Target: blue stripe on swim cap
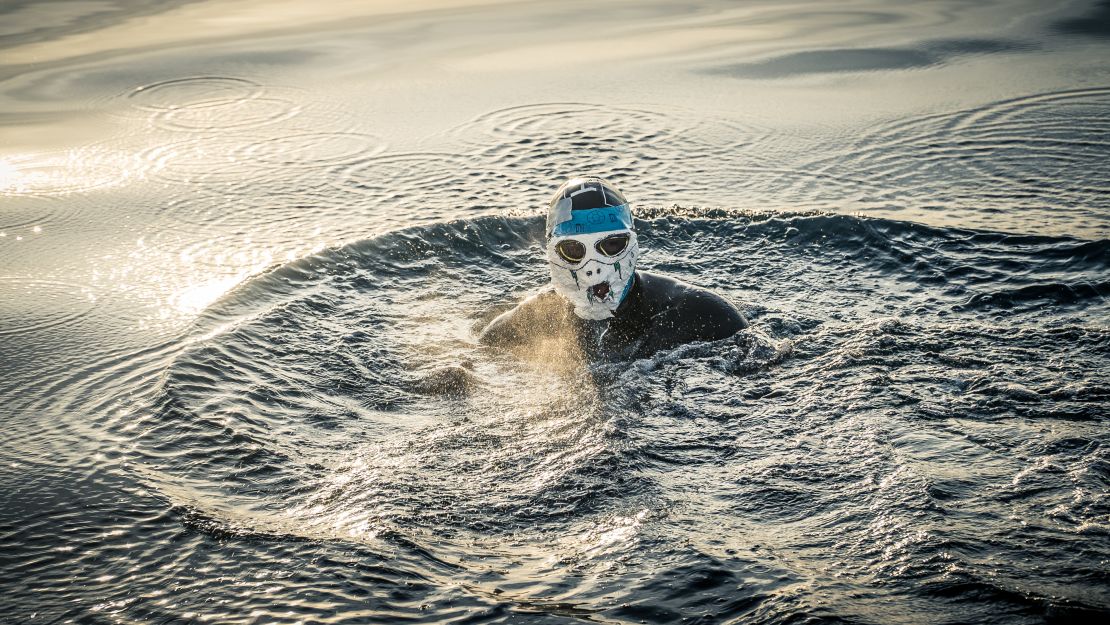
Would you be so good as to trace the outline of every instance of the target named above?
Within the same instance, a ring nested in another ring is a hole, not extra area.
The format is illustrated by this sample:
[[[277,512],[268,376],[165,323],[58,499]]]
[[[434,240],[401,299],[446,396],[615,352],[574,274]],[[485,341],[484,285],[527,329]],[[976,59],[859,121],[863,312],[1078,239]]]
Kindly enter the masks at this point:
[[[632,230],[632,218],[628,203],[618,206],[609,206],[583,210],[573,210],[569,220],[557,224],[552,231],[551,236],[566,236],[580,234],[589,234],[617,230]]]

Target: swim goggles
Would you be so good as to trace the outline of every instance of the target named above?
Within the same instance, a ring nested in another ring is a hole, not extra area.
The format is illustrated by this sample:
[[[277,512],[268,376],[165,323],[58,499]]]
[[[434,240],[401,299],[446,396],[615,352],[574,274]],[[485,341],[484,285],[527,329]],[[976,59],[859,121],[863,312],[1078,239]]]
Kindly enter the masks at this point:
[[[631,236],[627,233],[617,233],[599,240],[593,245],[597,252],[607,257],[614,257],[623,253],[628,246]],[[569,263],[574,264],[582,262],[585,258],[587,251],[585,244],[577,240],[568,238],[560,241],[555,245],[555,249],[561,258]]]

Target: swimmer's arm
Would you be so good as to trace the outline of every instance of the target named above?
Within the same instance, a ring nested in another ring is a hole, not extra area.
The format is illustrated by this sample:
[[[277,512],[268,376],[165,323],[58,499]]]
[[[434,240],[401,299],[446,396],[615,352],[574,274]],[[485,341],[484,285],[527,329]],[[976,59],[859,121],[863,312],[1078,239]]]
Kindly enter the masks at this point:
[[[548,292],[542,292],[526,299],[516,306],[495,318],[479,333],[478,341],[485,345],[507,347],[521,344],[533,336],[535,332],[543,330],[544,311],[550,304],[549,299],[555,294]]]
[[[697,341],[714,341],[729,337],[748,326],[747,321],[736,307],[723,298],[711,292],[698,289],[686,293],[679,297],[663,310],[652,317],[652,325],[656,328],[641,347],[642,353],[653,353]]]
[[[503,313],[491,321],[480,333],[478,339],[481,344],[492,346],[507,346],[519,344],[524,340],[523,325],[520,319],[521,315],[520,310],[523,303]]]
[[[698,290],[689,294],[685,303],[683,316],[687,319],[687,325],[696,337],[690,340],[712,341],[727,338],[739,331],[748,327],[748,323],[740,311],[730,302],[717,294],[707,291]]]

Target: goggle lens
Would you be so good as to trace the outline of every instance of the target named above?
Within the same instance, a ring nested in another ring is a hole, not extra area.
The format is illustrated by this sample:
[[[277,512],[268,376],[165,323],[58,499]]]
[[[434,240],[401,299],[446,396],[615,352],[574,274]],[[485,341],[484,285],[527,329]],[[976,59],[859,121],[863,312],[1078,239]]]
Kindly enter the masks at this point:
[[[610,257],[618,255],[625,250],[629,242],[629,235],[625,234],[619,234],[607,237],[597,242],[595,246],[598,251],[603,254]]]
[[[630,236],[626,234],[617,234],[605,238],[597,242],[594,247],[600,253],[608,257],[616,256],[624,252],[630,242]],[[585,244],[573,239],[564,239],[556,244],[555,248],[560,257],[571,263],[581,262],[585,258],[586,252]]]
[[[586,248],[581,242],[571,239],[565,239],[557,244],[555,248],[559,255],[565,260],[572,263],[579,263],[585,256],[586,252]]]

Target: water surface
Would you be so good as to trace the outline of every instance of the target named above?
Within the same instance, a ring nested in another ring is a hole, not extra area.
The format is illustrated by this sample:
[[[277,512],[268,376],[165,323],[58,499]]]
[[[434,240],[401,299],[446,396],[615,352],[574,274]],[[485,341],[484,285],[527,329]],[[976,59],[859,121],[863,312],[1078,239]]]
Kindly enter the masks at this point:
[[[355,623],[388,622],[987,623],[1102,622],[1110,611],[1110,437],[1110,324],[1110,87],[1105,3],[967,2],[725,3],[334,3],[246,2],[10,3],[0,10],[0,392],[5,427],[0,455],[0,619],[18,623]],[[557,349],[524,359],[478,347],[474,333],[489,316],[546,283],[540,216],[550,190],[572,173],[603,174],[633,199],[646,267],[720,292],[743,309],[753,327],[719,343],[696,344],[623,365],[563,366]]]

